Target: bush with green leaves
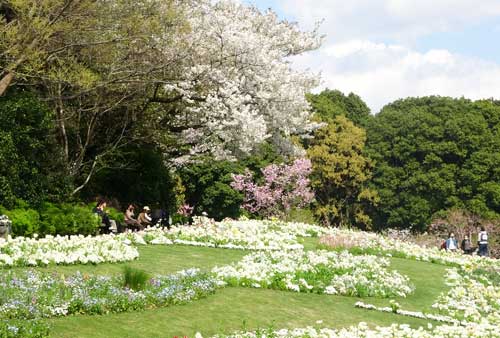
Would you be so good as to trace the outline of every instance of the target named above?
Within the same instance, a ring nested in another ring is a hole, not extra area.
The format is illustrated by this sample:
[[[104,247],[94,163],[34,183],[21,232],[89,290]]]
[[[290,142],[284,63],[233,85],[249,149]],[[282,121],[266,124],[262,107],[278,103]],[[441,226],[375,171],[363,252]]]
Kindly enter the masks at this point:
[[[70,184],[61,160],[61,150],[53,133],[53,113],[34,96],[30,93],[19,91],[13,91],[8,95],[0,98],[0,205],[10,209],[15,209],[17,199],[23,199],[33,206],[40,206],[42,202],[48,200],[59,201],[67,194]]]
[[[40,211],[41,225],[40,227],[42,234],[57,234],[64,235],[81,234],[86,235],[95,234],[97,230],[97,226],[94,215],[91,209],[84,205],[72,204],[57,204],[45,203]]]
[[[18,200],[16,208],[10,210],[0,207],[0,213],[5,214],[9,217],[12,222],[12,236],[25,236],[30,237],[36,234],[41,236],[48,235],[71,235],[75,234],[90,235],[96,234],[99,224],[95,216],[92,212],[92,207],[85,205],[65,203],[60,204],[44,203],[39,210],[31,208],[24,202]],[[113,211],[117,214],[122,214],[117,211]]]
[[[31,237],[34,234],[40,234],[40,216],[38,211],[33,209],[27,208],[27,206],[20,207],[19,203],[17,208],[10,210],[0,207],[0,214],[6,214],[12,222],[12,235],[25,236]]]

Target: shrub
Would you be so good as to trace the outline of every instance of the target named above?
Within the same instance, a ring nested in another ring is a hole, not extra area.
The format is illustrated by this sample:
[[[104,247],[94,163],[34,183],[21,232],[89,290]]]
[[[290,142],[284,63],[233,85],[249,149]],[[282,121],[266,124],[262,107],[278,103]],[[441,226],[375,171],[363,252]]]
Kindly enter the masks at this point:
[[[125,266],[123,272],[124,286],[135,291],[142,290],[144,289],[150,277],[145,271],[127,266]]]
[[[42,210],[40,211],[41,225],[41,230],[43,234],[53,234],[68,235],[77,234],[88,235],[96,233],[98,225],[93,214],[91,209],[86,206],[69,204],[57,204],[45,203]]]
[[[12,231],[14,235],[21,236],[27,236],[29,237],[36,233],[40,234],[40,219],[38,211],[32,209],[18,208],[11,210],[0,210],[0,213],[7,215],[12,222]]]
[[[110,218],[120,223],[124,223],[124,213],[117,209],[113,208],[106,208],[107,213],[109,214]]]

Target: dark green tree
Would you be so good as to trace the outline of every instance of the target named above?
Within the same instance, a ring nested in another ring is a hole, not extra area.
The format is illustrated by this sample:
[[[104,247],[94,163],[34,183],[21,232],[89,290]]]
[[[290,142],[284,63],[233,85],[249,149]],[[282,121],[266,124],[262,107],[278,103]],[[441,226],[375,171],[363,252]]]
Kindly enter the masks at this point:
[[[10,95],[0,98],[0,204],[7,208],[13,208],[16,204],[16,199],[22,199],[33,205],[38,206],[45,200],[56,201],[61,199],[68,193],[69,183],[65,177],[61,157],[62,153],[53,134],[53,114],[48,108],[29,93],[12,91]]]
[[[178,171],[185,189],[184,193],[185,197],[185,202],[195,207],[194,213],[198,215],[205,211],[209,216],[218,220],[228,217],[236,218],[240,216],[241,212],[240,206],[243,201],[243,195],[232,188],[230,184],[232,181],[232,174],[242,173],[246,167],[252,171],[257,179],[261,178],[262,174],[260,169],[272,163],[281,163],[285,160],[271,143],[264,142],[260,146],[253,154],[237,162],[227,161],[218,161],[208,157],[182,168]]]
[[[323,120],[331,120],[340,115],[344,115],[356,125],[365,128],[372,117],[369,107],[366,104],[359,96],[353,93],[349,93],[347,96],[338,90],[325,89],[319,94],[311,94],[307,96],[314,112]]]
[[[194,207],[194,214],[199,215],[204,211],[211,217],[218,220],[228,217],[237,218],[240,214],[240,206],[243,201],[242,194],[233,189],[230,185],[233,173],[241,173],[244,169],[239,163],[227,161],[215,161],[212,159],[208,158],[195,164],[192,164],[179,170],[179,174],[185,189],[185,202]]]
[[[500,210],[499,200],[500,164],[500,106],[489,100],[475,101],[432,96],[434,97],[412,98],[397,101],[384,107],[368,126],[368,135],[367,147],[370,155],[376,162],[373,185],[379,193],[381,200],[375,215],[375,222],[378,227],[412,227],[423,230],[434,214],[439,211],[454,208],[462,208],[486,218],[498,217]]]

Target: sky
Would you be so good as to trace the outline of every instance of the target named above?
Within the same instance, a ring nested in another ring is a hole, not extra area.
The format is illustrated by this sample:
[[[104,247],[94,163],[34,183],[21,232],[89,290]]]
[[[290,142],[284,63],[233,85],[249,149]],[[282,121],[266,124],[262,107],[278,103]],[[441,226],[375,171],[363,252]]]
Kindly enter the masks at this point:
[[[320,32],[326,36],[322,47],[316,51],[295,58],[292,65],[298,69],[308,69],[321,73],[322,84],[316,91],[326,88],[342,90],[346,94],[352,92],[361,96],[375,114],[385,105],[400,98],[415,96],[437,95],[477,99],[494,97],[500,99],[500,0],[286,0],[245,0],[246,3],[254,5],[263,10],[271,8],[280,18],[296,22],[302,30],[311,30],[317,22],[321,21]]]

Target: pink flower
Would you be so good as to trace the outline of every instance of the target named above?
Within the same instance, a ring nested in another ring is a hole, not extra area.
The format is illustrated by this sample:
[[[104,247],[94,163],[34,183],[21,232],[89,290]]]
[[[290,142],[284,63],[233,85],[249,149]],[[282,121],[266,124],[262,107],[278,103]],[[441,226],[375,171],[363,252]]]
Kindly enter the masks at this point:
[[[266,167],[261,170],[264,177],[264,182],[260,185],[254,182],[253,177],[250,171],[246,170],[244,174],[237,175],[233,175],[233,181],[231,185],[235,190],[243,192],[245,197],[242,207],[253,213],[257,213],[263,216],[278,216],[291,209],[297,207],[303,207],[309,204],[315,196],[309,186],[310,182],[308,177],[311,172],[312,168],[310,160],[306,159],[297,159],[290,165],[282,164],[280,165],[272,164]]]

